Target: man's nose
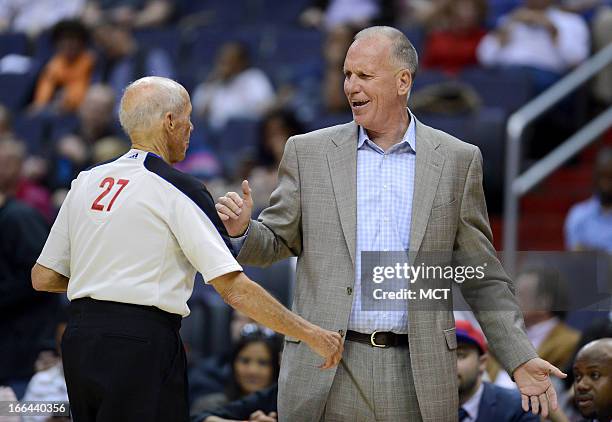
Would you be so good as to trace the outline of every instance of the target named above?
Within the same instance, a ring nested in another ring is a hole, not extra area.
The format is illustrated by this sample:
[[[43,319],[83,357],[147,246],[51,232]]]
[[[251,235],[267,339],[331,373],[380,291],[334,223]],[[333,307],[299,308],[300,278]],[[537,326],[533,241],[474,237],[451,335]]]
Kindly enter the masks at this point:
[[[361,88],[361,84],[359,82],[358,78],[357,78],[353,75],[351,75],[346,81],[346,91],[348,94],[352,94],[360,92]]]
[[[586,392],[590,390],[591,389],[591,385],[586,380],[585,382],[585,378],[582,378],[580,381],[576,382],[576,387],[577,391],[582,392]]]

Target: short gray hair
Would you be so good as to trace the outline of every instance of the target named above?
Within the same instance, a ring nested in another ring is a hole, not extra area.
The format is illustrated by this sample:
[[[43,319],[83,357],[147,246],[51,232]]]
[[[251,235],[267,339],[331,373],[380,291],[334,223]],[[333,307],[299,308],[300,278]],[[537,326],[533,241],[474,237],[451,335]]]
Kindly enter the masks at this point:
[[[137,80],[128,85],[125,89],[120,103],[119,118],[121,125],[127,134],[151,130],[155,123],[164,116],[166,112],[179,113],[186,105],[186,96],[188,99],[188,93],[182,85],[170,79],[161,77],[149,76]],[[139,90],[137,99],[130,98],[136,93],[132,93],[133,90]]]
[[[362,39],[380,35],[384,36],[391,40],[392,44],[392,58],[397,65],[402,67],[408,69],[412,77],[414,77],[417,71],[418,65],[418,55],[413,45],[403,32],[395,28],[387,26],[372,26],[364,29],[358,32],[354,38],[355,41]]]

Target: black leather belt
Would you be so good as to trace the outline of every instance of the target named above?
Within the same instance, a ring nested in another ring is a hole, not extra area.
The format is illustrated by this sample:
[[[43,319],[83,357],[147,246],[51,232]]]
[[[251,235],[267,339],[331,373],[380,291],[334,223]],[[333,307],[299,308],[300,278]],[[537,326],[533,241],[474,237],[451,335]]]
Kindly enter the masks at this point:
[[[376,331],[370,334],[361,333],[349,330],[346,332],[346,340],[358,342],[370,345],[376,347],[384,348],[402,346],[408,346],[408,334],[398,334],[391,332]]]

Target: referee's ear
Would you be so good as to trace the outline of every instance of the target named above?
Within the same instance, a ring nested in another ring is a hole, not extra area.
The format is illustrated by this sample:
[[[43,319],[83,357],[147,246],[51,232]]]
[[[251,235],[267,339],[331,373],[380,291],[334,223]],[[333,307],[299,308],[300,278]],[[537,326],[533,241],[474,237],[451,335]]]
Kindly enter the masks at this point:
[[[164,116],[163,124],[165,129],[169,132],[172,132],[174,129],[174,116],[172,112],[166,112]]]

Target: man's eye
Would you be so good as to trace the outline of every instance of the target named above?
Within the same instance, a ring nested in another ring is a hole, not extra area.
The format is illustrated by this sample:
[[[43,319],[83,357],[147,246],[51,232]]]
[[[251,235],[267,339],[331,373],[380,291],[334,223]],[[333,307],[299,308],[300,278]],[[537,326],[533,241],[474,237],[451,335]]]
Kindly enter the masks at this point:
[[[601,375],[599,372],[595,371],[590,374],[590,377],[595,380],[599,379]]]

